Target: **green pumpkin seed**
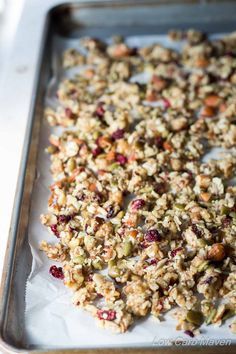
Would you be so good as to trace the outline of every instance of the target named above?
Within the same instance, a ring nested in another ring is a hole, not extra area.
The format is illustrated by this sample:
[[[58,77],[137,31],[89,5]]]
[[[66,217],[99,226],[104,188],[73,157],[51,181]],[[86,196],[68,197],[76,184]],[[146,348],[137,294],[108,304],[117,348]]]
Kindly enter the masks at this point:
[[[215,316],[217,311],[215,310],[217,309],[213,309],[210,313],[205,322],[206,322],[207,325],[211,324],[213,319],[214,319]]]
[[[198,326],[200,326],[202,324],[203,320],[203,316],[201,312],[197,311],[195,311],[191,310],[187,312],[187,316],[186,317],[187,321]]]
[[[131,242],[129,241],[128,241],[124,243],[123,246],[123,250],[124,256],[129,256],[131,254],[133,246]]]

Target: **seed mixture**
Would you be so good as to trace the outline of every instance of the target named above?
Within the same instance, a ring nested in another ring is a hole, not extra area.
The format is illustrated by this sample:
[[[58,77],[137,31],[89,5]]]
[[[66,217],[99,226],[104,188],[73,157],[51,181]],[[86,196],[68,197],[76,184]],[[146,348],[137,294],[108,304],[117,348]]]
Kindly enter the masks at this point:
[[[184,41],[181,52],[156,44],[140,48],[130,48],[121,37],[116,37],[108,44],[97,39],[87,38],[80,40],[81,50],[69,49],[62,56],[63,69],[80,68],[72,77],[61,80],[57,93],[58,106],[55,110],[47,108],[45,114],[49,125],[64,127],[63,132],[59,136],[51,135],[47,150],[51,157],[51,171],[54,181],[50,188],[48,214],[41,215],[41,221],[57,239],[55,243],[41,242],[41,248],[49,258],[60,263],[60,267],[54,264],[49,271],[53,277],[63,280],[64,284],[74,291],[74,304],[92,314],[102,326],[123,333],[139,318],[150,314],[160,320],[164,320],[164,314],[171,309],[177,321],[177,330],[181,330],[191,337],[199,333],[201,324],[220,324],[235,314],[236,296],[236,187],[232,182],[236,167],[236,33],[211,41],[204,34],[194,30],[185,32],[171,31],[169,35],[170,41]],[[214,146],[227,150],[219,158],[205,162],[201,159]],[[236,333],[236,322],[231,321],[230,329]],[[148,77],[147,81],[135,79],[144,74]]]

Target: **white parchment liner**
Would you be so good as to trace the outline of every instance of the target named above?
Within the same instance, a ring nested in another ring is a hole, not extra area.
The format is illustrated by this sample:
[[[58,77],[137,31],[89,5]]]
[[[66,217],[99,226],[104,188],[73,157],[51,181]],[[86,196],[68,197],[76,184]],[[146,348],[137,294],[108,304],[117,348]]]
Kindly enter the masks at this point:
[[[61,132],[61,128],[52,128],[48,126],[47,122],[43,121],[41,129],[37,165],[37,177],[35,181],[33,190],[28,237],[33,257],[32,270],[27,282],[26,289],[25,334],[26,343],[31,347],[69,348],[113,347],[132,346],[147,346],[170,345],[171,341],[188,340],[193,344],[212,345],[211,340],[219,341],[220,339],[232,341],[235,337],[228,329],[230,319],[222,327],[202,326],[202,335],[192,339],[181,332],[175,330],[176,321],[173,320],[170,313],[165,316],[165,321],[161,322],[150,316],[146,319],[137,321],[133,327],[125,334],[113,334],[108,331],[98,327],[93,317],[86,311],[76,308],[72,303],[72,292],[64,286],[63,282],[52,277],[49,273],[50,266],[56,263],[49,260],[43,252],[39,251],[39,243],[43,240],[54,242],[53,238],[48,232],[46,227],[42,226],[39,219],[40,214],[47,212],[47,202],[49,195],[49,185],[53,182],[49,171],[50,165],[50,158],[43,150],[48,146],[48,138],[51,133],[57,134]],[[78,40],[66,40],[58,37],[54,43],[55,54],[53,58],[54,77],[49,85],[46,97],[46,104],[52,106],[56,105],[55,92],[59,80],[64,76],[72,75],[74,71],[70,70],[66,73],[61,70],[59,58],[62,51],[69,47],[78,47]],[[141,36],[127,38],[128,44],[137,47],[156,43],[160,43],[173,48],[179,49],[180,45],[168,40],[166,36]],[[210,157],[217,157],[218,149]]]

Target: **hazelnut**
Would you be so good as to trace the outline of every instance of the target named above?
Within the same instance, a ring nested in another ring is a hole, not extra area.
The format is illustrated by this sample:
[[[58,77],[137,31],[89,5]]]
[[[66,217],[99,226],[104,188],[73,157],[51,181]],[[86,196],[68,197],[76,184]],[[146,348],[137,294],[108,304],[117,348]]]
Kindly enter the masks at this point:
[[[213,108],[208,106],[204,106],[201,111],[200,114],[202,117],[213,117],[215,113]]]
[[[218,107],[221,101],[221,98],[217,95],[212,94],[212,95],[207,96],[204,101],[204,102],[206,106],[215,108]]]
[[[208,252],[208,259],[214,261],[221,261],[225,258],[226,254],[224,245],[220,243],[217,243],[213,244]]]
[[[208,66],[209,65],[209,61],[205,58],[204,57],[200,57],[198,58],[197,58],[195,62],[195,66],[199,68],[204,68]]]

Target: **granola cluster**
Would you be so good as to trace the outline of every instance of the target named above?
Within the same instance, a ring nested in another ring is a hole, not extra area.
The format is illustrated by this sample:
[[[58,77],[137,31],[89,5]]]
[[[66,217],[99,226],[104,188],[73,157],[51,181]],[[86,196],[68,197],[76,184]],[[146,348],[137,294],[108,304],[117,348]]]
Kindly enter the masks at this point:
[[[75,67],[80,69],[72,77],[62,80],[57,90],[58,105],[57,109],[46,108],[46,118],[50,125],[65,127],[60,136],[51,135],[48,150],[51,156],[51,171],[54,181],[50,188],[51,193],[48,204],[49,213],[41,216],[41,221],[58,240],[52,244],[42,241],[41,248],[51,260],[61,262],[61,268],[54,265],[50,268],[51,275],[63,280],[65,285],[74,290],[74,304],[90,312],[102,326],[118,332],[125,332],[136,319],[150,314],[161,320],[164,313],[172,309],[178,321],[178,329],[193,337],[203,322],[220,324],[235,314],[236,298],[236,187],[232,182],[236,166],[236,33],[212,41],[201,33],[191,30],[186,33],[171,31],[169,40],[184,40],[181,52],[156,44],[140,48],[130,48],[122,38],[116,37],[109,44],[93,38],[80,39],[82,50],[68,49],[63,56],[63,66],[66,70]],[[206,161],[202,158],[213,146],[226,149],[225,153],[217,159]],[[235,321],[230,328],[235,332]]]

